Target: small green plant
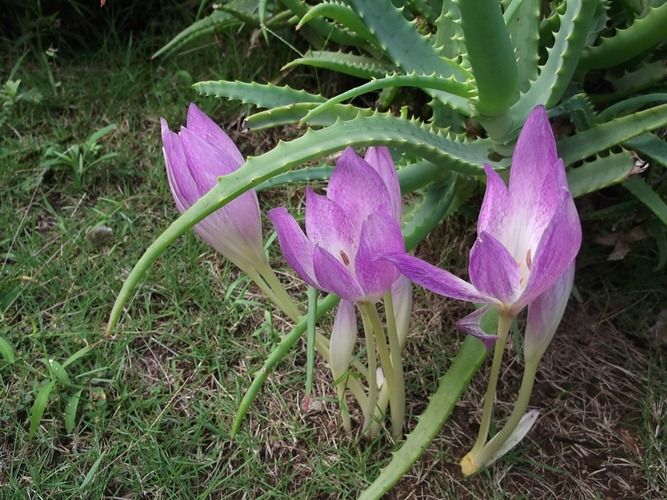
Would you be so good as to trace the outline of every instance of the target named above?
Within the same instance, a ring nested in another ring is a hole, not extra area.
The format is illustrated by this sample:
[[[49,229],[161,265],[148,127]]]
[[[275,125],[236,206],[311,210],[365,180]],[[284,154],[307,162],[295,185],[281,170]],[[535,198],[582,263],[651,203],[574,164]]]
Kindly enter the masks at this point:
[[[81,144],[75,144],[63,151],[58,150],[55,146],[49,146],[44,153],[43,161],[41,165],[45,170],[61,168],[70,168],[74,177],[74,183],[77,189],[83,188],[84,177],[88,171],[97,165],[112,159],[118,156],[117,152],[103,153],[103,146],[99,142],[102,138],[117,128],[115,124],[111,124],[98,130],[92,134]]]

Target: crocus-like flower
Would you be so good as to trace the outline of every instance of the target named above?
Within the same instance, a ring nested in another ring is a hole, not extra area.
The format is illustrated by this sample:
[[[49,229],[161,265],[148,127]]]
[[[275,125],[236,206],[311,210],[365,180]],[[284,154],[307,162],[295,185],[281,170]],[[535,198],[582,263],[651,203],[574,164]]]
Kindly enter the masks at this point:
[[[190,104],[187,115],[187,124],[177,133],[170,131],[166,120],[161,119],[163,149],[170,188],[178,210],[182,213],[186,210],[214,186],[220,176],[226,175],[240,167],[244,159],[233,141],[205,114],[194,104]],[[241,195],[222,208],[207,217],[195,226],[196,233],[211,246],[245,271],[262,266],[265,261],[263,249],[259,206],[256,193],[251,190]]]
[[[470,283],[406,253],[385,253],[386,258],[397,266],[403,274],[416,283],[439,294],[453,298],[486,304],[496,307],[500,313],[509,317],[515,316],[526,306],[549,289],[567,272],[574,260],[581,244],[581,228],[576,208],[568,188],[563,161],[557,157],[555,141],[544,106],[538,106],[532,111],[523,128],[514,151],[508,188],[498,173],[486,164],[487,186],[478,222],[477,239],[470,252],[469,265]],[[486,308],[463,321],[463,326],[469,330]]]
[[[390,262],[376,259],[381,252],[404,253],[404,243],[400,228],[401,212],[400,190],[394,165],[386,148],[370,147],[364,160],[348,147],[338,161],[329,182],[326,196],[318,195],[309,187],[306,192],[305,234],[284,207],[270,210],[268,215],[275,227],[282,251],[289,264],[305,282],[314,287],[337,294],[343,299],[355,302],[374,302],[387,292],[400,274]]]

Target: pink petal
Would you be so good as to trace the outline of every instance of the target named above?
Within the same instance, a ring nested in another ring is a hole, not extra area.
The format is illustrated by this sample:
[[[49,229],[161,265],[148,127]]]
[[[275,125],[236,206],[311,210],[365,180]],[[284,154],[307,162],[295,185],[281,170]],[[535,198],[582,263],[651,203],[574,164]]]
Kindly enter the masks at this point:
[[[338,205],[327,197],[317,194],[310,188],[306,188],[306,206],[305,223],[307,236],[313,244],[320,246],[343,260],[352,261],[357,251],[360,227],[355,227],[352,218]]]
[[[532,261],[529,278],[523,293],[516,304],[517,312],[547,290],[563,275],[574,260],[579,250],[581,242],[581,227],[575,204],[569,192],[564,190],[561,197],[561,202],[554,216],[539,242],[535,255]]]
[[[501,243],[488,233],[482,232],[478,236],[470,252],[469,271],[471,282],[479,292],[495,298],[504,303],[511,302],[520,286],[520,277],[519,266],[513,257]]]
[[[184,150],[179,136],[169,130],[167,123],[164,119],[161,119],[162,138],[166,169],[171,191],[178,208],[181,212],[190,207],[202,194],[193,179],[188,168]]]
[[[312,243],[308,240],[296,221],[288,212],[285,208],[279,207],[269,211],[268,216],[275,228],[280,246],[283,254],[288,263],[303,280],[311,286],[319,288],[313,267],[313,256],[314,248]]]
[[[515,190],[522,193],[529,193],[540,183],[557,159],[557,154],[554,136],[550,125],[545,107],[541,105],[534,108],[527,118],[520,134],[513,153],[509,184],[511,192]],[[558,180],[560,184],[565,182],[565,175],[563,171],[562,179]]]
[[[329,349],[330,353],[330,357],[329,361],[335,382],[344,375],[348,368],[351,360],[358,333],[356,314],[354,304],[346,300],[341,300],[338,306],[332,329]]]
[[[508,190],[501,176],[489,165],[485,163],[484,167],[487,177],[487,183],[484,197],[477,224],[477,233],[487,232],[499,240],[501,240],[503,232],[509,213],[510,207]]]
[[[451,298],[473,302],[480,302],[487,303],[496,302],[493,298],[483,294],[476,290],[474,286],[449,272],[429,264],[422,260],[408,254],[403,253],[401,254],[383,254],[382,257],[395,264],[401,273],[407,277],[415,283],[436,293]]]
[[[359,248],[354,264],[357,278],[366,296],[378,298],[390,290],[391,285],[399,277],[399,272],[393,264],[383,259],[377,259],[381,253],[405,253],[405,245],[399,224],[393,217],[381,214],[371,214],[364,223],[361,233]]]
[[[243,157],[235,144],[222,129],[193,103],[189,105],[187,116],[187,128],[191,130],[208,142],[214,145],[233,160],[233,171],[245,162]]]
[[[457,321],[456,325],[459,329],[483,342],[486,348],[490,349],[494,346],[497,336],[486,333],[481,327],[481,320],[484,315],[489,312],[492,306],[487,304],[477,309],[472,313]]]
[[[401,192],[397,173],[389,150],[385,147],[371,147],[367,149],[364,159],[379,175],[382,179],[389,194],[392,212],[396,220],[400,222],[402,219],[402,205]]]
[[[332,292],[347,300],[356,301],[363,297],[363,293],[357,282],[348,269],[338,261],[338,259],[319,246],[314,246],[313,265],[316,278],[320,288],[325,291]]]
[[[211,189],[216,183],[219,177],[231,173],[235,168],[235,161],[221,150],[212,144],[207,142],[195,132],[187,128],[182,128],[179,135],[181,139],[190,170],[191,174],[195,180],[200,191],[204,193]]]
[[[330,179],[327,190],[327,197],[336,203],[352,217],[359,221],[365,220],[370,214],[378,211],[383,205],[387,205],[391,201],[389,193],[381,177],[372,167],[356,154],[352,148],[347,148],[339,159]]]
[[[528,305],[528,312],[524,345],[525,357],[539,360],[551,341],[557,329],[565,310],[573,285],[575,265],[573,261],[553,285]]]

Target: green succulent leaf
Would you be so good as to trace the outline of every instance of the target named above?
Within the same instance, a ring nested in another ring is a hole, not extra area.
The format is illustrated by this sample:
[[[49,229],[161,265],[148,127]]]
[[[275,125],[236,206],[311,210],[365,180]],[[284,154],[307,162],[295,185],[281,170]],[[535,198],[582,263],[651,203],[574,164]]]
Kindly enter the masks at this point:
[[[619,76],[607,76],[607,79],[614,89],[611,93],[591,95],[591,101],[598,103],[612,102],[652,87],[661,82],[667,77],[667,61],[661,60],[645,63],[639,66],[639,68],[626,72]]]
[[[306,14],[301,18],[296,28],[299,29],[304,25],[315,19],[328,17],[334,20],[353,32],[361,39],[372,45],[378,45],[371,32],[364,23],[362,19],[348,5],[337,2],[322,2],[310,8]]]
[[[539,49],[539,36],[540,0],[522,0],[514,15],[508,21],[508,27],[516,58],[518,72],[519,90],[524,93],[529,89],[530,83],[536,79],[538,75]],[[508,12],[506,11],[503,17],[507,17]]]
[[[460,22],[460,12],[454,0],[443,0],[441,12],[435,23],[436,29],[436,34],[433,41],[434,45],[440,54],[445,57],[455,61],[460,57],[464,57],[466,54],[463,33]]]
[[[272,127],[298,123],[302,121],[310,111],[317,107],[319,103],[298,103],[271,109],[254,114],[247,117],[244,123],[250,130],[260,130]],[[360,108],[350,105],[344,105],[338,104],[308,121],[308,125],[312,127],[321,127],[333,125],[337,120],[350,120],[355,118],[360,115],[369,116],[373,115],[373,110],[366,108]]]
[[[283,106],[290,104],[308,102],[325,102],[326,98],[287,86],[278,86],[271,84],[261,84],[253,82],[244,82],[219,80],[221,81],[206,81],[195,83],[192,87],[202,95],[236,100],[262,108],[271,108]]]
[[[504,21],[500,6],[497,0],[464,0],[458,2],[467,53],[477,87],[478,95],[476,106],[480,114],[491,117],[504,114],[518,96],[518,70],[514,52],[507,27]]]
[[[659,6],[651,7],[643,17],[637,18],[627,29],[620,29],[611,37],[602,38],[601,42],[597,45],[586,49],[582,55],[580,62],[580,70],[586,70],[607,68],[621,64],[647,51],[659,43],[665,41],[667,21],[667,2]]]
[[[629,140],[624,143],[625,146],[635,151],[666,168],[667,168],[667,141],[652,133],[646,133]]]
[[[355,77],[368,79],[375,78],[382,78],[388,73],[395,71],[390,65],[378,62],[374,59],[369,57],[340,52],[318,51],[310,51],[302,57],[295,59],[284,66],[283,69],[287,69],[300,65],[304,65],[332,70]]]
[[[667,225],[667,204],[639,175],[633,176],[623,183],[623,186],[653,212],[664,225]]]
[[[634,160],[629,152],[625,151],[604,157],[600,157],[581,166],[568,170],[567,175],[569,187],[571,193],[573,197],[578,197],[607,187],[625,181],[632,173],[634,165]]]
[[[309,21],[308,28],[313,30],[325,41],[331,41],[343,45],[351,45],[356,46],[365,44],[365,40],[355,35],[351,34],[339,29],[334,25],[322,19],[316,19]],[[282,4],[300,18],[308,14],[309,6],[301,0],[279,0]]]

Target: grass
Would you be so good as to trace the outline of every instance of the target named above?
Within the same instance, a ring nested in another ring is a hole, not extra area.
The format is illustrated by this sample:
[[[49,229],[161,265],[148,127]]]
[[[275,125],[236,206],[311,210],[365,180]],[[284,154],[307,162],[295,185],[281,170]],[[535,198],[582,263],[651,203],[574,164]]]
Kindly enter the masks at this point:
[[[270,53],[260,47],[249,53],[236,41],[244,35],[230,34],[221,44],[169,61],[148,62],[147,57],[161,41],[148,37],[118,44],[112,40],[101,49],[51,61],[52,76],[59,84],[54,91],[43,66],[28,55],[16,74],[25,89],[36,89],[44,95],[40,103],[19,102],[12,110],[0,138],[0,259],[0,335],[12,345],[18,359],[11,365],[0,360],[0,481],[2,498],[131,498],[204,498],[211,497],[286,498],[353,497],[378,474],[391,446],[384,435],[368,444],[339,430],[334,390],[321,361],[316,364],[315,393],[322,403],[304,415],[300,406],[305,380],[306,353],[300,346],[269,379],[235,442],[228,441],[228,430],[237,405],[252,376],[289,322],[266,308],[266,302],[248,280],[191,234],[179,241],[154,266],[113,338],[104,335],[105,320],[121,283],[145,247],[175,216],[161,157],[158,118],[163,115],[174,126],[183,121],[187,101],[196,100],[232,133],[245,155],[269,148],[276,136],[242,134],[239,107],[197,97],[188,86],[196,80],[218,78],[247,80],[276,73],[290,53],[274,44]],[[396,498],[474,498],[636,496],[657,497],[667,489],[664,424],[667,383],[664,349],[637,332],[648,332],[655,321],[655,307],[664,304],[664,280],[650,272],[652,248],[642,243],[611,271],[600,248],[588,244],[577,279],[584,302],[571,304],[568,319],[545,359],[532,402],[545,413],[527,441],[497,466],[470,480],[462,480],[455,463],[475,438],[485,378],[479,375],[445,429],[392,494]],[[465,308],[418,290],[412,331],[405,355],[410,427],[424,408],[460,339],[452,324]],[[473,235],[468,220],[452,218],[420,247],[420,254],[431,260],[462,266]],[[100,139],[93,159],[112,152],[118,155],[84,169],[80,188],[68,164],[55,164],[45,173],[42,163],[49,146],[62,153],[111,123],[118,128]],[[35,435],[30,435],[30,413],[40,388],[54,376],[48,359],[62,363],[86,346],[91,349],[66,367],[71,386],[57,382]],[[521,371],[517,359],[510,357],[499,396],[501,413],[510,409]],[[81,390],[73,432],[65,430],[66,403]],[[23,50],[14,45],[1,55],[7,73]],[[280,203],[283,196],[275,194],[262,200]],[[300,197],[291,192],[291,203],[298,204]]]

